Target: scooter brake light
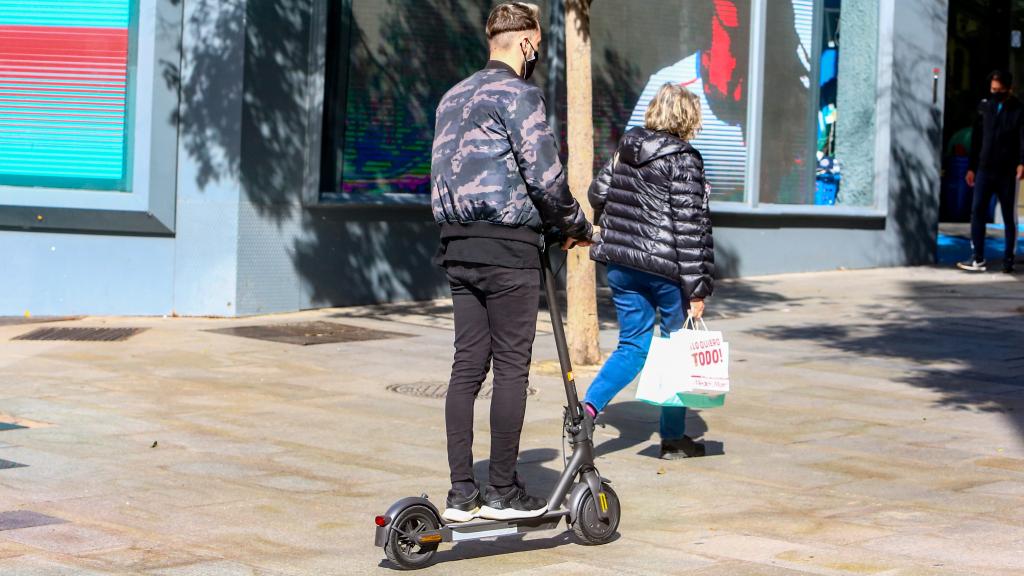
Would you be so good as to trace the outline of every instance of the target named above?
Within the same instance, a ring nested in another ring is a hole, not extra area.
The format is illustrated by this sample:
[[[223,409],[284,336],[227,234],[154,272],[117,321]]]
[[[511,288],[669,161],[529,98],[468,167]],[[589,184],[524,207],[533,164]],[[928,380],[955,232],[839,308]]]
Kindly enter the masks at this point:
[[[387,517],[381,516],[376,516],[375,519],[375,524],[379,527],[383,527],[387,525],[388,521]]]

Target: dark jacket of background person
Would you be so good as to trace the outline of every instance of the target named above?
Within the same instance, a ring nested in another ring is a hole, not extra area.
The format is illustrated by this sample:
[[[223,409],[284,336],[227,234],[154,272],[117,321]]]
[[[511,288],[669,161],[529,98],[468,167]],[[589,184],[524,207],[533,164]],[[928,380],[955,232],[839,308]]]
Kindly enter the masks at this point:
[[[969,170],[991,172],[1014,172],[1016,167],[1024,162],[1024,107],[1019,99],[1011,95],[1004,99],[1001,112],[998,100],[990,97],[982,100],[979,105],[972,136]]]
[[[507,65],[493,62],[449,90],[438,105],[431,171],[432,185],[432,210],[435,220],[441,227],[442,238],[459,237],[499,238],[539,244],[546,227],[556,228],[568,237],[580,239],[590,238],[591,226],[569,189],[565,172],[559,158],[555,137],[546,120],[546,111],[541,89],[523,80]]]
[[[591,256],[595,261],[620,265],[657,275],[680,283],[688,299],[709,297],[713,290],[714,256],[712,230],[702,156],[689,143],[669,134],[637,127],[630,130],[624,137],[615,156],[601,171],[588,192],[596,223],[601,226],[600,241],[591,248]]]

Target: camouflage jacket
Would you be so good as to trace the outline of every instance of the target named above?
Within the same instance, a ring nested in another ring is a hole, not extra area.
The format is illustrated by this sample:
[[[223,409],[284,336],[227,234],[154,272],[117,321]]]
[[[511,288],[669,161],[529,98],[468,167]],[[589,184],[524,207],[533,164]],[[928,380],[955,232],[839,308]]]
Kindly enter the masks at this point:
[[[434,219],[442,228],[442,237],[486,237],[514,239],[539,243],[543,233],[555,228],[567,237],[590,238],[592,228],[569,190],[565,172],[559,158],[554,134],[548,124],[541,89],[523,80],[506,64],[491,61],[486,68],[475,73],[455,86],[444,95],[437,109],[431,173],[431,202]]]

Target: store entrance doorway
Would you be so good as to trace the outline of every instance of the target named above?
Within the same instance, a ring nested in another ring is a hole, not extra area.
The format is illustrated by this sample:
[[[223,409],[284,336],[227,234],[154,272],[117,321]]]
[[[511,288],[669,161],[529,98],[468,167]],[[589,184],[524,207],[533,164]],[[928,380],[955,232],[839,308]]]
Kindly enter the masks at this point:
[[[994,69],[1009,70],[1015,77],[1017,96],[1024,94],[1024,54],[1024,0],[949,0],[946,90],[943,143],[943,179],[940,220],[944,222],[969,222],[971,191],[964,182],[967,168],[972,126],[976,113],[978,102],[988,93],[987,76]]]
[[[1014,92],[1020,97],[1024,96],[1024,0],[949,0],[946,92],[942,157],[943,165],[940,211],[939,261],[946,264],[969,258],[970,252],[969,226],[973,191],[965,182],[973,126],[979,101],[989,92],[987,77],[995,69],[1009,70],[1015,78]],[[989,227],[985,251],[998,259],[1002,257],[1005,224],[1000,222]],[[1023,194],[1018,193],[1018,212],[1024,214]],[[989,222],[997,220],[995,203],[990,208]]]

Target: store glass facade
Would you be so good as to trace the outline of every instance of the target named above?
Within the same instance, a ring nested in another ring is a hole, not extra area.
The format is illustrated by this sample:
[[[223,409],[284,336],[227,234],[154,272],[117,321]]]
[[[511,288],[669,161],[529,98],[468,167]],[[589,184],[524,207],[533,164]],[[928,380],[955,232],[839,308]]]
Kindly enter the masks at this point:
[[[641,7],[634,3],[596,2],[591,9],[595,143],[595,170],[611,156],[624,131],[643,124],[647,104],[665,82],[682,84],[701,97],[705,127],[693,143],[703,153],[715,203],[755,208],[762,205],[873,208],[876,204],[870,183],[844,196],[841,170],[848,159],[859,176],[871,179],[870,154],[864,158],[864,139],[873,142],[872,112],[875,95],[861,87],[842,95],[840,44],[842,0],[646,0]],[[434,107],[448,88],[481,66],[487,47],[481,29],[493,1],[465,0],[443,3],[402,0],[350,0],[330,3],[327,38],[327,64],[320,202],[427,196]],[[539,83],[564,84],[564,67],[544,68],[551,58],[544,58],[535,76]],[[840,104],[843,100],[858,111],[860,126],[844,132]],[[877,38],[877,18],[853,23],[855,38]],[[547,3],[541,3],[549,42],[562,33]],[[551,91],[549,107],[558,119],[564,118],[564,96]],[[843,158],[844,138],[861,144],[846,149],[851,158]]]
[[[842,159],[836,152],[845,135],[839,119],[841,0],[780,0],[760,4],[746,0],[661,0],[645,2],[643,11],[621,3],[595,3],[592,16],[594,35],[595,121],[600,159],[610,157],[624,128],[642,124],[647,104],[660,86],[668,81],[685,85],[701,97],[706,127],[693,143],[704,155],[714,201],[750,205],[785,205],[869,207],[875,205],[873,194],[842,194]],[[852,87],[846,99],[862,110],[875,104],[875,94]],[[877,18],[854,22],[855,35],[863,39],[877,38]],[[858,127],[850,126],[849,139],[873,139],[873,121]],[[871,177],[870,157],[850,154],[861,176]],[[760,143],[756,150],[748,145],[751,141]],[[873,69],[866,73],[873,80]]]
[[[449,88],[484,65],[488,49],[482,29],[493,3],[488,0],[458,0],[450,2],[425,2],[418,0],[351,0],[330,2],[328,18],[326,86],[321,191],[321,201],[373,200],[383,198],[428,197],[435,106]],[[533,75],[543,87],[547,70],[543,60]],[[547,4],[541,3],[546,28]]]

